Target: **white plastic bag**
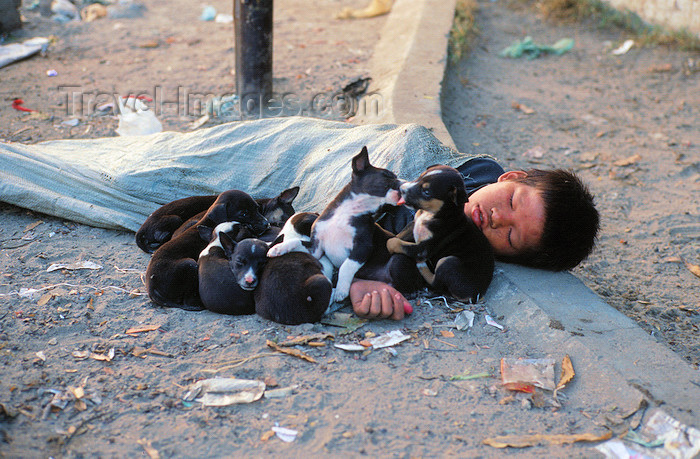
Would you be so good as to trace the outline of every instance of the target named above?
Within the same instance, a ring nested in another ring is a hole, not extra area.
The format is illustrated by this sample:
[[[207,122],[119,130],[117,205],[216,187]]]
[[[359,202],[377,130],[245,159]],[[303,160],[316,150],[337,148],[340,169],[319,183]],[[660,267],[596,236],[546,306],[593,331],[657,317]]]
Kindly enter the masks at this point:
[[[121,96],[118,100],[119,116],[119,123],[116,132],[122,136],[155,134],[162,131],[162,125],[156,116],[141,100],[134,97],[127,98],[125,102]]]

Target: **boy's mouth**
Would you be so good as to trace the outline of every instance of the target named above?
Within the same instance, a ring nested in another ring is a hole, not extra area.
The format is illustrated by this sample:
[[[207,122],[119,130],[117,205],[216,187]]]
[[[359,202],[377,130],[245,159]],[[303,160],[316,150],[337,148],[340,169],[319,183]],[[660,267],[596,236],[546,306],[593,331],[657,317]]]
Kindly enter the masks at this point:
[[[484,215],[480,208],[478,204],[471,209],[470,217],[476,226],[483,231],[483,228],[486,222],[485,221]]]

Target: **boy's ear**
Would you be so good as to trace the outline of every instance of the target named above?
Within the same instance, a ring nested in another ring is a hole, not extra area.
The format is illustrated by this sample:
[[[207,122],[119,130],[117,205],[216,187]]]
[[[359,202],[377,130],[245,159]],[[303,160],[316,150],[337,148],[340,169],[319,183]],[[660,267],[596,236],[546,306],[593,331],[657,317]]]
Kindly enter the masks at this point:
[[[509,180],[522,179],[528,176],[526,172],[521,170],[516,170],[518,171],[509,171],[504,173],[498,178],[498,182],[506,181]]]

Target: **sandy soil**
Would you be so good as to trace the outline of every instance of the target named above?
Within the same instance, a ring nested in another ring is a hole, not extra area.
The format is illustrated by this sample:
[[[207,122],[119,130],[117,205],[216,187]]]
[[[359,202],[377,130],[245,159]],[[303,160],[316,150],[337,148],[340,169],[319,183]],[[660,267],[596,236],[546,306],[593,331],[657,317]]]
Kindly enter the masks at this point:
[[[626,405],[612,395],[592,393],[577,378],[566,390],[561,409],[533,407],[529,395],[509,392],[499,385],[499,360],[505,356],[564,358],[546,354],[510,329],[502,331],[485,323],[489,303],[472,306],[477,321],[468,332],[453,328],[456,313],[437,300],[415,306],[415,314],[400,323],[377,320],[354,331],[347,319],[341,327],[324,324],[285,327],[254,316],[233,317],[156,308],[143,293],[142,275],[150,257],[136,247],[131,233],[92,228],[1,204],[0,223],[0,457],[134,457],[309,456],[378,456],[589,457],[594,454],[587,444],[498,451],[481,443],[484,438],[506,434],[605,433],[604,425],[618,430],[626,424],[612,421]],[[592,184],[605,219],[600,248],[576,273],[610,302],[657,334],[691,362],[698,364],[697,320],[698,279],[668,257],[683,257],[697,264],[698,143],[696,124],[697,74],[685,75],[682,64],[690,55],[662,49],[634,50],[622,57],[610,57],[602,41],[621,39],[577,27],[558,28],[545,25],[530,15],[505,9],[498,3],[484,3],[479,18],[484,33],[472,56],[448,73],[445,116],[458,144],[467,152],[494,153],[508,168],[536,165],[574,167]],[[92,110],[116,94],[145,93],[166,102],[183,93],[225,95],[234,92],[232,26],[200,21],[201,6],[187,2],[152,0],[142,17],[60,25],[25,10],[28,22],[19,37],[54,35],[56,39],[45,57],[34,57],[1,70],[0,139],[17,142],[115,135],[116,118]],[[333,13],[352,2],[333,0],[314,3],[288,0],[275,2],[275,87],[308,101],[318,94],[331,94],[357,78],[370,76],[368,62],[385,18],[349,22],[333,20]],[[269,394],[254,403],[215,408],[182,400],[192,382],[216,376],[264,381],[269,388],[292,388],[277,399]],[[493,56],[522,32],[547,42],[575,32],[578,46],[570,55],[529,61],[510,61]],[[398,328],[411,339],[391,349],[350,353],[334,347],[334,343],[355,343]],[[166,129],[186,131],[200,113],[176,110],[166,103],[158,114]],[[265,342],[317,334],[316,344],[292,346],[316,362],[273,351]],[[299,431],[296,440],[288,444],[271,434],[277,425]],[[101,268],[47,270],[52,264],[90,261]],[[9,105],[17,97],[44,115],[16,112]],[[76,108],[62,87],[85,94]],[[514,101],[535,109],[528,116],[510,108]],[[612,163],[637,153],[642,157],[626,167]],[[526,158],[522,154],[541,144],[542,158]],[[650,66],[671,64],[671,71],[651,72]],[[226,13],[230,2],[208,2]],[[338,109],[322,116],[343,119]]]

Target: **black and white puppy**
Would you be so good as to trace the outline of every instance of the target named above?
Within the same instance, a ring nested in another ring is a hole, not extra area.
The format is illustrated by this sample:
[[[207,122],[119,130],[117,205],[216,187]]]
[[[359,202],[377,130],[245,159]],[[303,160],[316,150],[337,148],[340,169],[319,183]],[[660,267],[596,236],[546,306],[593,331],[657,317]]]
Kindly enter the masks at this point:
[[[409,206],[417,210],[413,223],[395,237],[387,241],[387,249],[392,253],[406,255],[416,260],[418,269],[431,288],[435,290],[463,301],[475,300],[486,291],[492,279],[494,267],[494,253],[487,239],[474,223],[465,215],[463,210],[467,197],[462,175],[454,168],[439,165],[429,167],[417,180],[404,183],[401,187],[402,200]]]
[[[255,310],[253,291],[258,284],[258,276],[267,261],[267,253],[268,247],[266,243],[257,239],[244,239],[239,242],[235,241],[241,229],[241,225],[237,222],[226,222],[218,225],[213,229],[203,224],[196,227],[202,237],[211,237],[211,242],[200,254],[198,262],[199,294],[204,307],[213,312],[232,315],[254,314]]]
[[[147,267],[145,281],[148,294],[151,300],[158,305],[169,307],[176,307],[189,310],[200,310],[204,308],[199,295],[197,258],[209,242],[209,238],[203,240],[195,225],[161,246],[154,253]],[[263,233],[269,227],[269,223],[259,211],[259,206],[247,193],[237,190],[229,190],[219,195],[214,203],[198,223],[212,228],[221,223],[232,221],[238,222],[255,234]]]
[[[135,237],[137,245],[145,252],[152,253],[160,246],[172,238],[177,236],[200,221],[206,211],[217,199],[218,195],[208,195],[204,196],[195,196],[179,199],[164,205],[157,209],[146,219],[137,232]],[[288,218],[295,213],[292,203],[299,193],[299,187],[293,187],[283,191],[273,198],[260,198],[255,201],[261,206],[260,211],[273,227],[282,227]]]
[[[254,294],[256,313],[262,317],[279,323],[293,325],[304,323],[313,323],[319,321],[329,304],[332,291],[332,283],[322,272],[322,266],[318,260],[307,252],[291,252],[275,257],[269,258],[260,276],[260,283]],[[315,213],[304,212],[295,214],[286,222],[275,243],[297,240],[309,245],[312,224],[319,215]]]
[[[325,276],[331,279],[334,267],[339,269],[334,297],[334,301],[342,301],[348,296],[353,277],[360,268],[370,257],[374,249],[373,232],[377,230],[373,218],[374,213],[383,205],[397,205],[400,198],[399,187],[402,183],[392,171],[375,167],[370,164],[367,148],[363,148],[352,160],[352,176],[350,181],[324,210],[313,224],[311,234],[311,254],[322,262]],[[290,251],[306,251],[300,241],[291,241],[278,244],[270,249],[268,256],[277,256]]]

